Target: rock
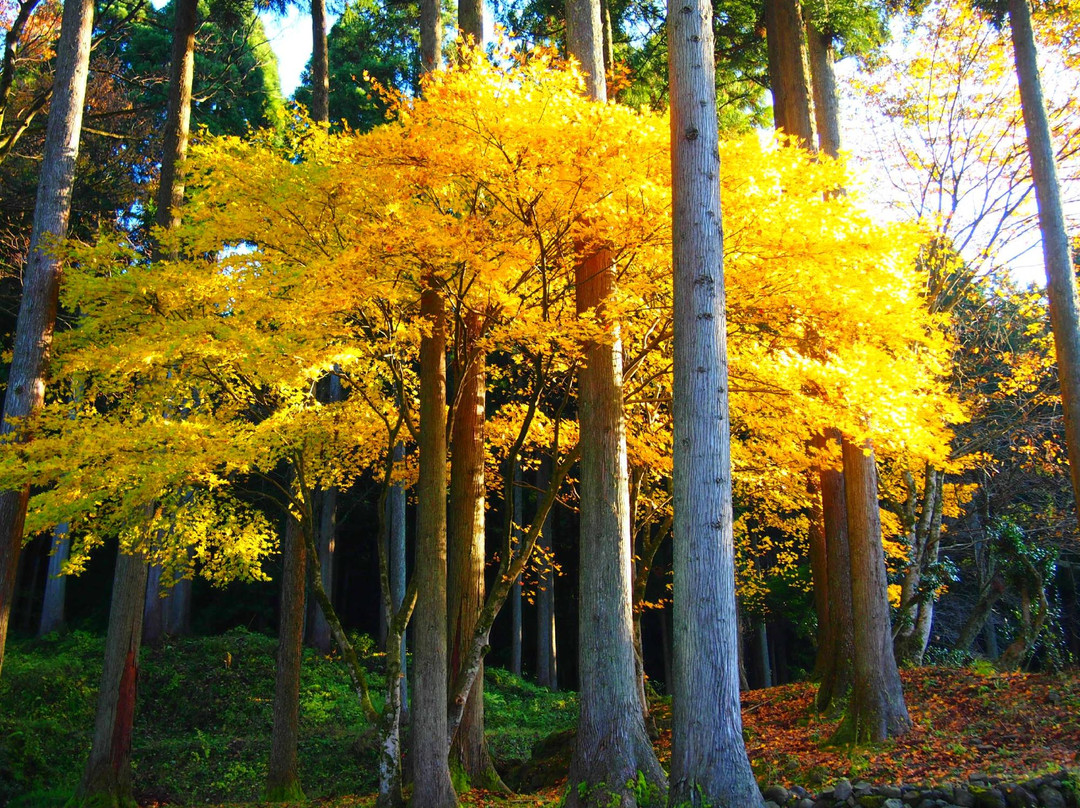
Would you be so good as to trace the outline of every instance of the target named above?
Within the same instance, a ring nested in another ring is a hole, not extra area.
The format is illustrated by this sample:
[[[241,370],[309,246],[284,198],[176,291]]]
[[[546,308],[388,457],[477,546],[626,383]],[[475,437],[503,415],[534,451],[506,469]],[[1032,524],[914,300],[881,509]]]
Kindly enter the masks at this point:
[[[1037,796],[1040,804],[1046,808],[1065,808],[1066,804],[1064,797],[1059,791],[1048,784],[1042,786],[1038,789]]]
[[[891,797],[886,799],[883,805],[883,808],[903,808],[903,804],[901,800],[895,797]]]
[[[996,789],[990,788],[974,788],[972,792],[975,799],[975,808],[1007,808],[1007,804],[1004,795]]]
[[[786,805],[792,794],[785,788],[778,785],[772,785],[765,788],[763,792],[763,796],[766,801],[771,801],[781,806]]]
[[[917,805],[922,799],[922,795],[920,789],[912,788],[905,791],[902,797],[902,801],[910,805]]]
[[[796,804],[796,808],[814,808],[815,804],[813,800],[809,799],[808,797],[804,797],[799,800]]]
[[[809,798],[811,796],[809,792],[804,788],[800,786],[796,785],[790,789],[791,794],[799,799]]]
[[[877,789],[877,793],[883,796],[887,799],[895,799],[899,800],[902,796],[902,792],[900,788],[892,785],[885,785],[887,786],[882,786]]]
[[[865,781],[857,781],[853,786],[853,792],[856,796],[860,796],[868,794],[873,790],[873,786],[869,783]]]
[[[848,779],[845,778],[838,781],[833,788],[833,797],[836,802],[844,802],[852,795],[853,791],[852,785]]]
[[[764,808],[781,808],[781,806],[771,800],[767,800],[764,804]]]
[[[1006,802],[1009,808],[1033,808],[1038,805],[1038,801],[1035,795],[1022,786],[1003,786]]]
[[[952,800],[954,804],[960,808],[972,808],[976,805],[974,797],[966,787],[958,785],[954,787]]]
[[[862,808],[882,808],[886,799],[882,796],[868,793],[864,793],[856,797],[856,805]]]

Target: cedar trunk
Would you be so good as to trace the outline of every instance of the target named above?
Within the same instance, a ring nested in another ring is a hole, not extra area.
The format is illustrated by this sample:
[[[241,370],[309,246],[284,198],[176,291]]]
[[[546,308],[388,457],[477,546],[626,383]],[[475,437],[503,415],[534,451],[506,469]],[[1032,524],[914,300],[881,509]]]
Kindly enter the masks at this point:
[[[43,404],[47,369],[57,311],[61,266],[49,249],[51,242],[66,238],[82,119],[91,44],[94,9],[92,0],[65,0],[57,51],[56,68],[27,263],[23,278],[23,291],[16,327],[0,434],[14,433],[18,421],[36,413]],[[1,671],[29,496],[29,485],[19,489],[0,492],[0,667]]]
[[[819,477],[822,499],[822,519],[825,537],[830,627],[829,633],[832,650],[826,661],[816,699],[817,709],[830,715],[839,715],[846,706],[854,677],[854,619],[852,601],[851,570],[844,474],[841,469],[825,466],[820,469]],[[815,444],[823,448],[828,440],[842,442],[838,431],[830,429],[816,439]]]
[[[472,43],[482,47],[484,39],[483,0],[458,0],[458,27],[461,35],[467,39],[471,39]]]
[[[802,14],[799,0],[765,0],[765,19],[771,92],[773,97],[774,127],[797,139],[798,145],[811,150],[815,149],[809,71],[807,67]]]
[[[427,287],[421,296],[421,315],[431,332],[422,338],[420,346],[420,397],[418,507],[415,572],[418,593],[414,631],[414,682],[411,742],[414,790],[411,804],[416,808],[443,808],[457,805],[448,767],[449,740],[447,734],[447,660],[446,433],[445,310],[441,292]]]
[[[267,801],[281,802],[304,799],[298,776],[297,751],[299,728],[299,698],[304,610],[306,552],[301,523],[289,513],[282,543],[283,570],[282,574],[279,625],[279,642],[277,654],[271,749],[265,795]]]
[[[723,250],[711,2],[704,0],[669,2],[668,19],[669,68],[671,99],[674,373],[673,401],[674,441],[673,631],[674,643],[670,806],[757,806],[763,804],[743,743],[739,695],[739,632],[735,590]]]
[[[1008,12],[1023,114],[1037,202],[1047,283],[1047,290],[1064,414],[1065,433],[1074,498],[1080,505],[1080,318],[1075,275],[1063,213],[1053,147],[1041,86],[1028,0],[1008,0]]]
[[[478,316],[466,315],[459,354],[463,361],[458,367],[459,388],[456,398],[451,439],[451,470],[449,500],[450,523],[448,533],[449,574],[447,592],[449,667],[449,683],[459,675],[469,648],[485,595],[484,567],[485,555],[485,505],[486,491],[484,463],[486,364],[483,355],[474,349],[481,325]],[[487,751],[484,733],[483,673],[482,666],[470,691],[462,718],[450,749],[450,765],[458,791],[476,788],[491,790],[504,788]]]
[[[607,339],[586,346],[583,365],[578,374],[578,403],[581,440],[580,487],[579,647],[580,711],[565,805],[570,808],[581,806],[627,806],[661,804],[668,786],[647,734],[643,718],[635,660],[632,613],[632,556],[626,440],[622,395],[622,347],[617,323],[609,323]],[[586,93],[595,101],[606,101],[600,0],[567,0],[567,51],[582,63]],[[602,249],[584,259],[576,266],[576,303],[578,314],[595,309],[603,320],[603,305],[614,289],[615,269],[610,251]],[[640,778],[648,787],[638,789],[633,788]]]
[[[185,187],[182,177],[182,168],[186,155],[189,140],[198,4],[197,0],[176,0],[169,91],[155,223],[164,230],[172,230],[179,226]]]
[[[852,443],[845,436],[842,447],[851,563],[852,600],[854,608],[854,679],[851,697],[844,719],[835,736],[835,740],[857,743],[878,742],[904,733],[911,727],[893,651],[887,590],[887,582],[877,494],[877,475],[872,443],[868,441],[861,447]]]
[[[142,556],[119,553],[115,572],[103,671],[96,712],[92,748],[82,779],[71,804],[77,806],[135,807],[131,779],[131,751],[144,600],[149,566]]]

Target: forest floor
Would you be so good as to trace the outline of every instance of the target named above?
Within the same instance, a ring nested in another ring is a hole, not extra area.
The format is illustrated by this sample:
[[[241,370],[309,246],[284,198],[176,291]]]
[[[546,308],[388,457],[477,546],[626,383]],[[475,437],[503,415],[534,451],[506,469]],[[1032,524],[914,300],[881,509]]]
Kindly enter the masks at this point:
[[[812,713],[814,684],[798,683],[743,694],[744,733],[751,761],[761,785],[799,785],[815,793],[842,777],[876,784],[947,784],[982,775],[1016,781],[1067,767],[1076,776],[1080,753],[1080,670],[1051,674],[999,673],[982,664],[964,668],[925,668],[903,672],[906,699],[915,727],[902,738],[874,746],[832,747],[826,744],[836,724]],[[144,653],[135,734],[134,766],[139,802],[146,807],[173,804],[257,805],[268,751],[275,639],[242,631],[219,636],[181,640]],[[45,808],[62,805],[73,789],[88,748],[102,639],[78,633],[64,637],[12,643],[0,682],[0,806]],[[510,797],[480,792],[462,795],[466,807],[554,806],[560,803],[577,707],[574,693],[550,693],[498,669],[491,669],[485,687],[490,746],[497,765],[522,793]],[[308,652],[302,686],[301,777],[313,805],[340,808],[373,805],[373,736],[363,719],[340,662]],[[670,748],[669,706],[661,699],[654,708],[659,728],[658,753],[665,762]],[[378,655],[369,656],[376,688]]]

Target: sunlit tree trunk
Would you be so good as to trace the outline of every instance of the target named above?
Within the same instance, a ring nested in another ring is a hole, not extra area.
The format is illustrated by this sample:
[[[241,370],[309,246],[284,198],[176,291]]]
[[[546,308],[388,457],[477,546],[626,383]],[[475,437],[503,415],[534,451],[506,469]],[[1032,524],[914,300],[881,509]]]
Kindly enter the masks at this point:
[[[849,536],[854,627],[854,678],[851,696],[843,721],[835,735],[835,740],[858,743],[877,742],[903,734],[911,727],[893,650],[887,591],[887,581],[878,502],[877,475],[872,443],[867,440],[863,446],[852,444],[845,436],[842,447]]]
[[[267,801],[280,802],[305,799],[299,780],[297,757],[297,748],[299,733],[299,698],[304,610],[306,551],[300,523],[293,515],[288,513],[282,543],[283,570],[282,574],[277,655],[270,760],[264,797]]]
[[[644,727],[636,670],[631,610],[632,576],[628,470],[622,392],[622,347],[617,323],[608,323],[609,338],[588,345],[578,377],[578,403],[581,440],[580,491],[579,641],[580,709],[576,742],[570,768],[566,806],[637,806],[632,785],[641,777],[655,796],[648,802],[661,803],[667,784]],[[600,0],[568,0],[566,7],[568,52],[582,63],[587,95],[597,101],[606,100]],[[596,309],[603,320],[603,306],[614,289],[615,275],[611,251],[602,249],[582,259],[576,268],[576,303],[579,314]]]
[[[57,312],[61,265],[48,247],[55,240],[63,240],[67,233],[88,70],[94,10],[92,0],[67,0],[64,5],[60,37],[56,47],[56,68],[28,257],[23,279],[23,290],[17,322],[0,431],[4,436],[16,431],[17,422],[36,413],[44,402],[45,380]],[[2,666],[30,488],[28,484],[20,489],[0,492],[0,671]]]
[[[411,753],[414,783],[412,805],[416,808],[443,808],[457,805],[448,765],[449,741],[447,727],[447,650],[446,441],[445,307],[441,292],[429,286],[421,295],[421,314],[430,328],[420,344],[420,396],[418,508],[415,571],[418,593],[414,626],[414,687],[412,712]]]
[[[461,34],[470,39],[477,45],[482,46],[484,41],[483,0],[458,0],[458,27]]]
[[[1065,433],[1074,498],[1080,505],[1080,306],[1077,299],[1076,280],[1063,213],[1053,147],[1041,85],[1028,0],[1008,0],[1008,12],[1023,114],[1037,202],[1047,283],[1047,290],[1064,414]]]
[[[121,552],[118,556],[113,586],[102,679],[98,697],[91,753],[75,796],[69,804],[73,806],[127,806],[135,804],[132,794],[131,749],[142,630],[142,621],[148,566],[142,555],[131,555]]]
[[[198,5],[197,0],[176,0],[169,88],[155,223],[166,231],[179,227],[185,189],[182,172],[189,141]]]
[[[776,129],[796,138],[805,149],[815,149],[809,71],[807,67],[802,14],[799,0],[765,0],[765,18],[771,93],[773,97],[774,123]]]
[[[712,4],[703,0],[670,1],[667,9],[671,111],[674,369],[673,403],[674,441],[674,492],[673,587],[674,651],[670,806],[757,806],[763,804],[743,743],[739,695],[739,633],[735,591],[725,299],[712,17]]]
[[[420,38],[421,70],[426,73],[441,69],[442,65],[442,31],[441,8],[440,0],[420,0],[419,6],[420,16]]]
[[[486,381],[486,359],[475,347],[483,324],[477,315],[470,313],[464,317],[455,376],[459,379],[451,436],[451,458],[448,543],[449,569],[447,592],[449,667],[449,682],[453,682],[459,674],[473,637],[477,620],[485,598],[484,562],[485,558],[485,510],[486,490],[484,460]],[[474,788],[493,790],[505,788],[495,770],[486,746],[484,731],[483,673],[481,668],[470,691],[461,722],[450,748],[451,773],[458,791]]]

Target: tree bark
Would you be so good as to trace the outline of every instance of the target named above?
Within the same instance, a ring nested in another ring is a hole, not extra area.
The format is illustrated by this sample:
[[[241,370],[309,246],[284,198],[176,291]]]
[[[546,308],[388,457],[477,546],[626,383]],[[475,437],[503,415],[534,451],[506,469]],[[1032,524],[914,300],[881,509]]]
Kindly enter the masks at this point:
[[[817,646],[813,676],[820,681],[830,664],[829,658],[834,652],[834,643],[831,635],[832,623],[829,612],[828,567],[827,551],[823,524],[820,479],[811,471],[808,480],[807,487],[811,505],[810,522],[808,530],[809,556],[813,589],[815,612],[817,620]]]
[[[578,402],[581,439],[580,489],[579,641],[580,713],[565,805],[569,808],[584,806],[626,806],[661,804],[667,784],[644,726],[636,674],[631,608],[632,566],[626,438],[622,398],[622,347],[617,323],[608,323],[609,338],[586,346],[584,365],[578,373]],[[598,102],[606,101],[600,0],[567,0],[567,51],[582,64],[587,95]],[[576,303],[579,314],[596,308],[602,319],[603,306],[614,287],[615,275],[611,251],[602,249],[584,259],[576,266]]]
[[[46,375],[57,312],[61,266],[51,250],[53,242],[66,238],[78,151],[89,62],[94,10],[92,0],[65,0],[57,51],[56,69],[34,215],[34,219],[6,391],[0,435],[16,432],[20,421],[34,415],[43,405]],[[0,492],[0,671],[2,666],[30,488],[28,484],[19,489]]]
[[[544,520],[537,546],[541,559],[539,570],[539,590],[537,594],[537,681],[539,685],[553,691],[558,691],[555,625],[555,600],[554,596],[555,578],[553,547],[553,521],[551,511]],[[537,491],[544,491],[550,484],[550,459],[545,456],[537,472]]]
[[[471,39],[473,44],[482,47],[484,42],[483,0],[458,0],[458,26],[460,34],[467,39]]]
[[[281,582],[281,598],[279,622],[279,642],[277,654],[270,761],[264,797],[267,801],[282,802],[305,799],[299,780],[297,757],[299,729],[299,695],[303,636],[306,553],[301,524],[292,514],[288,514],[282,544],[283,570]]]
[[[420,35],[421,69],[423,73],[430,73],[442,68],[442,35],[441,4],[440,0],[420,0]]]
[[[406,594],[407,571],[406,512],[406,497],[404,485],[392,484],[388,492],[386,510],[387,529],[390,537],[389,548],[389,582],[393,612],[397,614],[400,610]],[[402,723],[406,722],[409,709],[407,663],[407,630],[403,625],[400,640],[400,672],[399,701],[401,709]],[[393,450],[393,458],[396,465],[404,459],[404,450],[401,443],[396,443]]]
[[[67,524],[60,524],[53,530],[54,547],[50,556],[41,617],[38,632],[39,638],[52,632],[62,630],[65,626],[66,575],[63,571],[63,566],[69,557],[70,547],[69,529]]]
[[[898,670],[893,653],[886,576],[877,493],[877,475],[872,443],[868,440],[862,447],[852,444],[845,436],[842,447],[851,562],[851,576],[854,623],[854,679],[851,697],[842,723],[834,736],[836,742],[880,742],[904,733],[911,727]]]
[[[175,636],[190,634],[190,626],[192,579],[188,576],[176,581],[166,596],[164,606],[164,629],[167,636]]]
[[[1008,12],[1022,107],[1037,203],[1047,283],[1047,291],[1064,415],[1065,433],[1074,498],[1080,506],[1080,308],[1078,304],[1075,273],[1063,213],[1053,147],[1041,86],[1028,0],[1008,0]]]
[[[584,367],[578,373],[578,400],[581,441],[580,486],[579,644],[580,710],[575,748],[571,763],[566,804],[569,808],[580,806],[626,806],[660,804],[667,786],[645,729],[636,673],[631,606],[631,549],[627,462],[621,390],[622,351],[617,324],[610,324],[613,338],[587,346]],[[602,249],[577,266],[577,306],[580,314],[603,304],[615,285],[611,253]],[[633,787],[640,771],[654,799],[636,801]]]
[[[771,92],[773,97],[774,125],[777,130],[795,138],[798,144],[811,151],[815,150],[809,71],[807,67],[802,14],[799,0],[765,0],[765,19]]]
[[[313,122],[324,124],[329,123],[329,74],[327,36],[326,0],[311,0],[310,10],[311,14],[313,46],[311,64],[312,106],[311,113]]]
[[[422,292],[420,313],[431,331],[420,340],[420,398],[418,508],[415,572],[418,590],[414,636],[414,684],[411,737],[414,790],[411,804],[417,808],[441,808],[457,806],[448,766],[449,742],[447,728],[447,637],[446,434],[445,309],[441,292],[429,286]]]
[[[523,633],[522,615],[523,597],[522,579],[520,575],[515,579],[511,592],[511,655],[510,672],[517,676],[522,676],[522,655]],[[513,531],[513,552],[520,555],[522,542],[522,532],[521,523],[524,519],[523,500],[521,485],[520,467],[515,472],[513,494],[512,498],[513,506],[513,514],[512,518],[515,524]]]
[[[144,601],[148,570],[148,565],[142,556],[119,553],[115,572],[102,678],[98,698],[91,753],[75,796],[70,804],[77,806],[103,806],[133,808],[136,804],[132,795],[131,768],[131,752]]]
[[[668,30],[671,127],[674,295],[673,478],[674,482],[673,595],[674,645],[670,806],[759,806],[763,803],[743,743],[739,693],[739,632],[735,590],[726,321],[712,5],[704,0],[668,1]]]
[[[458,352],[457,372],[458,384],[451,436],[451,464],[449,496],[450,518],[448,536],[449,569],[447,592],[449,667],[449,682],[453,682],[460,673],[485,596],[484,564],[485,560],[485,512],[486,490],[484,462],[486,383],[486,358],[475,350],[482,326],[479,316],[470,313],[465,316]],[[462,719],[450,748],[450,768],[456,789],[460,792],[475,788],[505,790],[488,753],[484,733],[483,672],[481,667],[469,693]]]
[[[831,39],[826,38],[810,20],[806,22],[806,36],[814,109],[814,119],[817,129],[819,150],[834,159],[839,156],[841,145],[838,99],[834,69],[835,53]]]
[[[587,96],[597,101],[606,101],[607,97],[604,67],[602,14],[599,0],[566,0],[567,49],[570,56],[578,60],[584,74],[584,91]]]
[[[155,222],[163,230],[173,230],[179,226],[185,188],[182,171],[189,140],[194,67],[195,37],[197,26],[198,0],[176,0],[169,90]]]

